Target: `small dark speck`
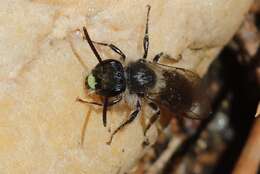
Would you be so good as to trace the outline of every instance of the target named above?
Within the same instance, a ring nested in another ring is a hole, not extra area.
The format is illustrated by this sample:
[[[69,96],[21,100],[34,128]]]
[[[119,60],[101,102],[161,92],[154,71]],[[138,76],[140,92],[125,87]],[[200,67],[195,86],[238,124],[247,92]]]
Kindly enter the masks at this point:
[[[54,41],[52,40],[50,40],[49,43],[50,46],[53,46],[54,45]]]
[[[143,141],[142,146],[144,148],[150,144],[149,140],[147,139]]]

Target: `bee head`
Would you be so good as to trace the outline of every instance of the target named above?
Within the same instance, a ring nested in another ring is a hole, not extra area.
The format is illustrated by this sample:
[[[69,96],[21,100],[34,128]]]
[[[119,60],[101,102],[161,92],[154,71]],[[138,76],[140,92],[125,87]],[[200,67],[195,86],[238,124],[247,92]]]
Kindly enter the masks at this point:
[[[103,61],[96,65],[96,66],[88,76],[87,75],[86,82],[86,87],[92,90],[95,90],[97,94],[98,94],[105,97],[111,97],[116,96],[125,91],[126,87],[126,82],[124,73],[124,69],[122,65],[119,61],[111,59],[108,59]]]

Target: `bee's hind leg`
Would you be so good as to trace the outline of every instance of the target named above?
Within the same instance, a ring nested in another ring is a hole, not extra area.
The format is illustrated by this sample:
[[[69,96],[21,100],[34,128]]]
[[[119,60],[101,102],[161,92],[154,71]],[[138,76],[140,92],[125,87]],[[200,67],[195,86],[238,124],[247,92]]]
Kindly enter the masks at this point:
[[[144,135],[145,137],[147,132],[153,124],[159,119],[160,114],[160,110],[158,106],[154,103],[149,103],[149,106],[154,110],[154,114],[150,117],[148,125],[145,127],[144,131]]]
[[[143,146],[144,147],[150,144],[150,143],[147,137],[146,136],[147,131],[148,131],[153,124],[159,119],[160,115],[160,110],[158,106],[154,103],[149,103],[149,106],[154,110],[154,114],[150,117],[148,125],[144,128],[144,135],[145,139],[142,144]]]

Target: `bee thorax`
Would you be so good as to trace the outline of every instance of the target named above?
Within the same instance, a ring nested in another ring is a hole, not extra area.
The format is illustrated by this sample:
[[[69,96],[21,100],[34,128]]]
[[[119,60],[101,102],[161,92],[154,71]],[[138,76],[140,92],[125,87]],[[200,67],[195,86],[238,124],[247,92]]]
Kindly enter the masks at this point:
[[[127,66],[126,70],[127,86],[129,90],[130,94],[145,95],[149,89],[153,88],[155,86],[157,77],[156,76],[155,72],[144,62],[140,61],[136,61],[138,62],[131,63]]]

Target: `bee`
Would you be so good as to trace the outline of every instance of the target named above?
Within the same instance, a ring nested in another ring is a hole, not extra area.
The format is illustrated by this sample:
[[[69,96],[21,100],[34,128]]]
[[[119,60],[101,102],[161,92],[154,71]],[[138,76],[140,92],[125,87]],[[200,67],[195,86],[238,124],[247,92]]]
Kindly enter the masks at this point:
[[[192,111],[194,106],[196,106],[196,96],[195,92],[197,87],[199,86],[200,78],[196,73],[186,69],[170,66],[159,63],[160,59],[164,57],[163,53],[156,54],[152,60],[152,61],[147,60],[149,45],[149,36],[148,32],[149,28],[149,16],[151,7],[147,4],[147,12],[145,30],[143,41],[143,46],[144,52],[142,58],[124,65],[127,57],[118,47],[113,44],[92,41],[85,26],[84,28],[83,26],[84,38],[88,43],[95,56],[99,63],[93,68],[91,72],[86,78],[85,84],[87,88],[93,91],[103,99],[103,103],[92,102],[78,99],[78,101],[90,104],[98,105],[103,107],[103,124],[106,128],[107,120],[107,112],[108,108],[124,99],[134,108],[131,113],[124,122],[113,131],[107,144],[111,144],[113,137],[123,128],[135,120],[140,113],[142,105],[142,102],[147,102],[154,112],[144,130],[144,136],[147,131],[159,118],[161,109],[166,109],[175,114],[176,115],[185,115],[192,118],[199,119],[201,116]],[[97,50],[94,44],[104,46],[109,48],[120,56],[120,60],[112,59],[107,59],[103,60]],[[131,100],[130,102],[129,96],[131,96]]]

